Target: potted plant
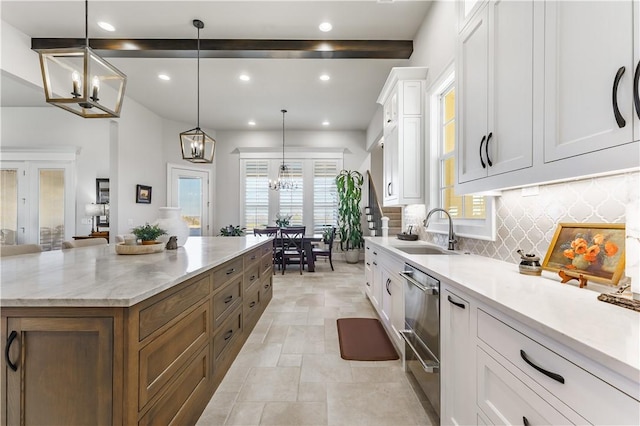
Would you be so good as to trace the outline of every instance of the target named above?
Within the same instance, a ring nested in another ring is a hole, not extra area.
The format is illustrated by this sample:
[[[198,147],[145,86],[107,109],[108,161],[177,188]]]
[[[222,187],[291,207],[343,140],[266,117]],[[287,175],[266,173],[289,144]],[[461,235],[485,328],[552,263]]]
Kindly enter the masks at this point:
[[[244,232],[246,228],[241,228],[238,224],[237,226],[229,225],[220,229],[220,232],[222,236],[240,236],[244,235]]]
[[[275,222],[277,226],[282,228],[283,227],[289,226],[292,215],[282,215],[278,213],[277,212]]]
[[[364,181],[362,174],[357,171],[342,170],[336,178],[336,182],[338,195],[338,234],[340,238],[340,247],[345,253],[347,263],[357,263],[359,258],[359,250],[363,245],[363,236],[361,228],[361,216],[360,205],[362,194],[362,185]]]
[[[150,225],[149,223],[145,223],[145,225],[139,226],[132,229],[132,233],[139,239],[142,240],[142,245],[149,244],[155,244],[158,237],[166,234],[166,231],[157,225]]]

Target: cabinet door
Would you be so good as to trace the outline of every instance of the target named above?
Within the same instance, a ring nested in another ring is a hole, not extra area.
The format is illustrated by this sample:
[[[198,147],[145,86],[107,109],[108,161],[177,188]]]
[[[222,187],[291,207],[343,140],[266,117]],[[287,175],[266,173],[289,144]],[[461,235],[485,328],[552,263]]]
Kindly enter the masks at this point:
[[[633,54],[633,1],[548,1],[545,5],[545,127],[544,161],[549,162],[632,142],[633,138],[632,78],[634,73]],[[616,75],[622,67],[626,68],[615,91]],[[624,122],[617,122],[615,114],[616,105]],[[613,96],[617,94],[617,104],[613,102]]]
[[[457,424],[461,425],[474,423],[476,414],[474,408],[475,404],[474,391],[475,376],[471,327],[470,303],[458,295],[446,290],[441,295],[441,341],[442,383],[448,384],[442,388],[442,416],[443,424]]]
[[[372,255],[370,255],[371,250],[370,246],[367,245],[365,255],[365,287],[364,289],[367,296],[371,299],[372,295],[373,275],[373,271],[372,258],[371,260]]]
[[[406,117],[402,119],[402,133],[399,154],[402,158],[402,161],[398,171],[401,176],[399,192],[400,204],[418,204],[423,202],[423,168],[422,166],[424,159],[422,148],[422,119],[419,117]]]
[[[391,275],[391,282],[390,286],[391,294],[391,315],[390,322],[393,333],[392,337],[395,341],[396,347],[401,349],[401,354],[404,347],[403,339],[400,336],[399,331],[405,328],[404,324],[405,320],[404,307],[404,284],[398,273],[399,271],[395,271],[395,273]]]
[[[392,307],[391,287],[391,275],[389,271],[384,267],[381,271],[381,279],[382,287],[381,306],[380,315],[381,319],[387,327],[390,326],[391,311]]]
[[[383,158],[384,177],[383,198],[383,202],[384,206],[392,206],[397,205],[399,194],[398,169],[398,128],[396,125],[394,128],[384,135]]]
[[[7,424],[45,425],[78,425],[113,424],[113,318],[34,318],[7,318],[7,336],[16,332],[9,351],[9,358],[18,370],[12,371],[9,365],[5,363],[5,375],[7,383]]]
[[[489,21],[488,9],[486,6],[469,24],[459,37],[457,59],[458,75],[456,84],[458,93],[457,111],[458,129],[457,159],[458,163],[458,182],[466,182],[487,176],[486,162],[481,155],[487,137],[488,105],[488,63]]]
[[[488,56],[489,60],[488,81],[488,115],[487,139],[483,148],[483,154],[489,175],[495,175],[532,166],[533,152],[533,100],[534,24],[533,1],[507,1],[503,0],[490,2],[488,7],[489,15],[489,41]]]
[[[398,107],[398,97],[397,92],[394,92],[385,103],[383,107],[384,123],[384,129],[391,129],[397,125]]]

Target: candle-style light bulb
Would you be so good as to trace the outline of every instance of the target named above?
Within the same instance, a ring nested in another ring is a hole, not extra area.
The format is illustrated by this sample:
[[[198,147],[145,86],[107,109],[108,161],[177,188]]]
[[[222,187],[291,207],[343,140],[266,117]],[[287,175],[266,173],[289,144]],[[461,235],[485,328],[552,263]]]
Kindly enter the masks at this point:
[[[82,84],[81,80],[80,75],[77,71],[73,71],[71,76],[72,80],[73,90],[71,94],[72,94],[74,98],[76,98],[81,96],[80,91],[82,87]]]
[[[98,76],[94,76],[92,80],[92,95],[91,99],[95,102],[99,101],[98,97],[98,93],[100,85],[100,81]]]

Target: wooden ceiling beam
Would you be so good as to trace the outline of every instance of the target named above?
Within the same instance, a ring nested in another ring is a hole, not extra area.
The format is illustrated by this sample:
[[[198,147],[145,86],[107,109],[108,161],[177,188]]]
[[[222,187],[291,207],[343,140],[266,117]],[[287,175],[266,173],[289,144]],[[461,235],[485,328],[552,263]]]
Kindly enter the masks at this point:
[[[200,58],[267,58],[314,59],[409,59],[413,50],[413,42],[404,40],[277,40],[255,39],[200,39]],[[193,39],[105,39],[90,39],[89,44],[97,53],[104,57],[151,58],[195,58],[197,54],[197,41]],[[31,38],[31,46],[33,50],[84,46],[85,40],[80,38]]]

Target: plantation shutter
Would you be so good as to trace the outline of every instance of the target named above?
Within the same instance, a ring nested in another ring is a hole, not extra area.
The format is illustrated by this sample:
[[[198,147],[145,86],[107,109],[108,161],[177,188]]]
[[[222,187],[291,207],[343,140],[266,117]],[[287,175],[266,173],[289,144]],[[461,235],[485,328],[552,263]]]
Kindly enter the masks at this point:
[[[289,170],[292,180],[297,186],[297,188],[292,190],[283,190],[279,191],[279,211],[280,215],[291,215],[290,224],[292,226],[300,226],[304,225],[303,220],[303,207],[304,203],[303,196],[304,192],[303,179],[303,165],[302,161],[288,161],[286,164]]]
[[[269,160],[250,160],[248,159],[244,161],[244,170],[243,170],[245,182],[244,201],[244,225],[249,233],[255,228],[261,228],[266,226],[269,222],[269,195],[268,170]]]
[[[338,162],[332,159],[326,160],[315,160],[313,164],[313,234],[321,234],[326,227],[337,226],[337,211],[338,205],[336,184],[335,180],[339,171]]]

